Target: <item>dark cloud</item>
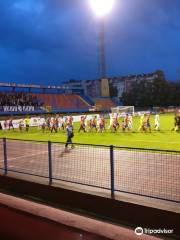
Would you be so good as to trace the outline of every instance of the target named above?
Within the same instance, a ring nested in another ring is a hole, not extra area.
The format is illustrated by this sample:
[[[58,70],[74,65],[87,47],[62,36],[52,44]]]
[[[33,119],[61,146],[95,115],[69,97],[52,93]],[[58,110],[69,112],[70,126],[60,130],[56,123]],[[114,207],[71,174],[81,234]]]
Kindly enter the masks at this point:
[[[34,83],[59,83],[64,80],[71,78],[82,79],[89,79],[98,77],[98,24],[97,20],[93,15],[88,6],[88,1],[76,0],[7,0],[5,1],[0,1],[0,73],[1,81],[6,81],[15,80],[19,82],[27,81]],[[116,7],[109,18],[108,16],[106,37],[108,62],[108,71],[109,75],[116,75],[154,71],[159,68],[163,69],[169,79],[177,79],[180,59],[180,23],[179,19],[180,15],[180,0],[131,0],[121,1],[117,0]]]

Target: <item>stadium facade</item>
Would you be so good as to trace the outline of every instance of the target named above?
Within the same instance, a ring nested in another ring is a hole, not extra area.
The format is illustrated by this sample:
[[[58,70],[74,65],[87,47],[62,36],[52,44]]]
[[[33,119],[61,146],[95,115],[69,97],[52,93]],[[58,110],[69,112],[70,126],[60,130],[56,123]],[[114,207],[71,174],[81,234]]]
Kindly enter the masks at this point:
[[[22,113],[24,112],[27,114],[31,113],[62,112],[87,112],[93,110],[101,110],[107,111],[116,106],[121,104],[120,100],[123,92],[128,92],[131,90],[133,83],[143,81],[147,82],[151,82],[155,79],[160,77],[164,77],[161,70],[156,72],[147,74],[132,75],[117,77],[113,77],[104,79],[86,80],[70,80],[66,82],[59,86],[52,86],[54,85],[45,86],[32,84],[0,83],[0,114]]]

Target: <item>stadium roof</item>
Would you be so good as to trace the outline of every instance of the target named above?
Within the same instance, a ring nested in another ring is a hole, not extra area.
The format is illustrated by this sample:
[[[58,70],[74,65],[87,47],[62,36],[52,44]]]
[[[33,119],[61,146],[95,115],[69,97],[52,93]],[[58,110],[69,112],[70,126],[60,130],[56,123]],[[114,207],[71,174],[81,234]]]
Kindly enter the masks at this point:
[[[6,83],[0,82],[0,87],[12,87],[27,88],[38,88],[43,89],[41,88],[48,89],[69,89],[69,86],[63,86],[65,85],[59,86],[47,85],[49,86],[42,85],[26,84],[22,84],[10,83]]]

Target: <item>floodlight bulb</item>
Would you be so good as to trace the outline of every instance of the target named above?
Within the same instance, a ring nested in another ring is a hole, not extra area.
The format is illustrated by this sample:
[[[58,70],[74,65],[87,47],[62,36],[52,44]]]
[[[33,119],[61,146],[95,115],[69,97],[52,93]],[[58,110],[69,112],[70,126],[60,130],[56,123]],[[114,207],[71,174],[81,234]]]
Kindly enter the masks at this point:
[[[95,14],[99,17],[103,17],[108,14],[109,14],[113,7],[114,3],[115,0],[90,0],[90,5]]]

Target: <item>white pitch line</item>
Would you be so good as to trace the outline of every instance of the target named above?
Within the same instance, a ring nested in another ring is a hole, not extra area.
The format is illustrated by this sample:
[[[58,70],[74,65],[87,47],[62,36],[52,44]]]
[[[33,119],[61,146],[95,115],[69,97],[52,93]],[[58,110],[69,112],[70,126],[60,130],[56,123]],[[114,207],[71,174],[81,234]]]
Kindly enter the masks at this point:
[[[180,145],[180,141],[170,141],[172,142],[166,141],[162,142],[162,141],[146,140],[143,139],[141,140],[142,139],[136,140],[125,139],[119,138],[120,141],[126,141],[127,140],[131,142],[148,142],[161,143],[172,144],[170,143],[174,144],[179,143]],[[87,138],[88,140],[89,136],[85,136],[84,134],[83,138]]]
[[[41,152],[33,154],[29,155],[31,154],[25,155],[24,155],[12,158],[8,158],[8,161],[15,160],[21,158],[31,157],[34,156],[46,153],[48,153],[48,151],[41,151]],[[59,149],[57,150],[52,151],[52,153],[57,152],[61,149]]]
[[[15,160],[21,158],[31,157],[34,156],[39,155],[44,153],[48,153],[48,151],[44,151],[37,153],[33,154],[29,155],[31,154],[25,155],[24,155],[12,158],[8,158],[8,161]]]
[[[127,140],[132,142],[136,141],[137,142],[150,142],[154,143],[152,142],[157,143],[170,144],[175,144],[179,143],[180,145],[180,141],[166,142],[159,141],[145,140]],[[122,141],[123,141],[123,140],[122,139]]]

